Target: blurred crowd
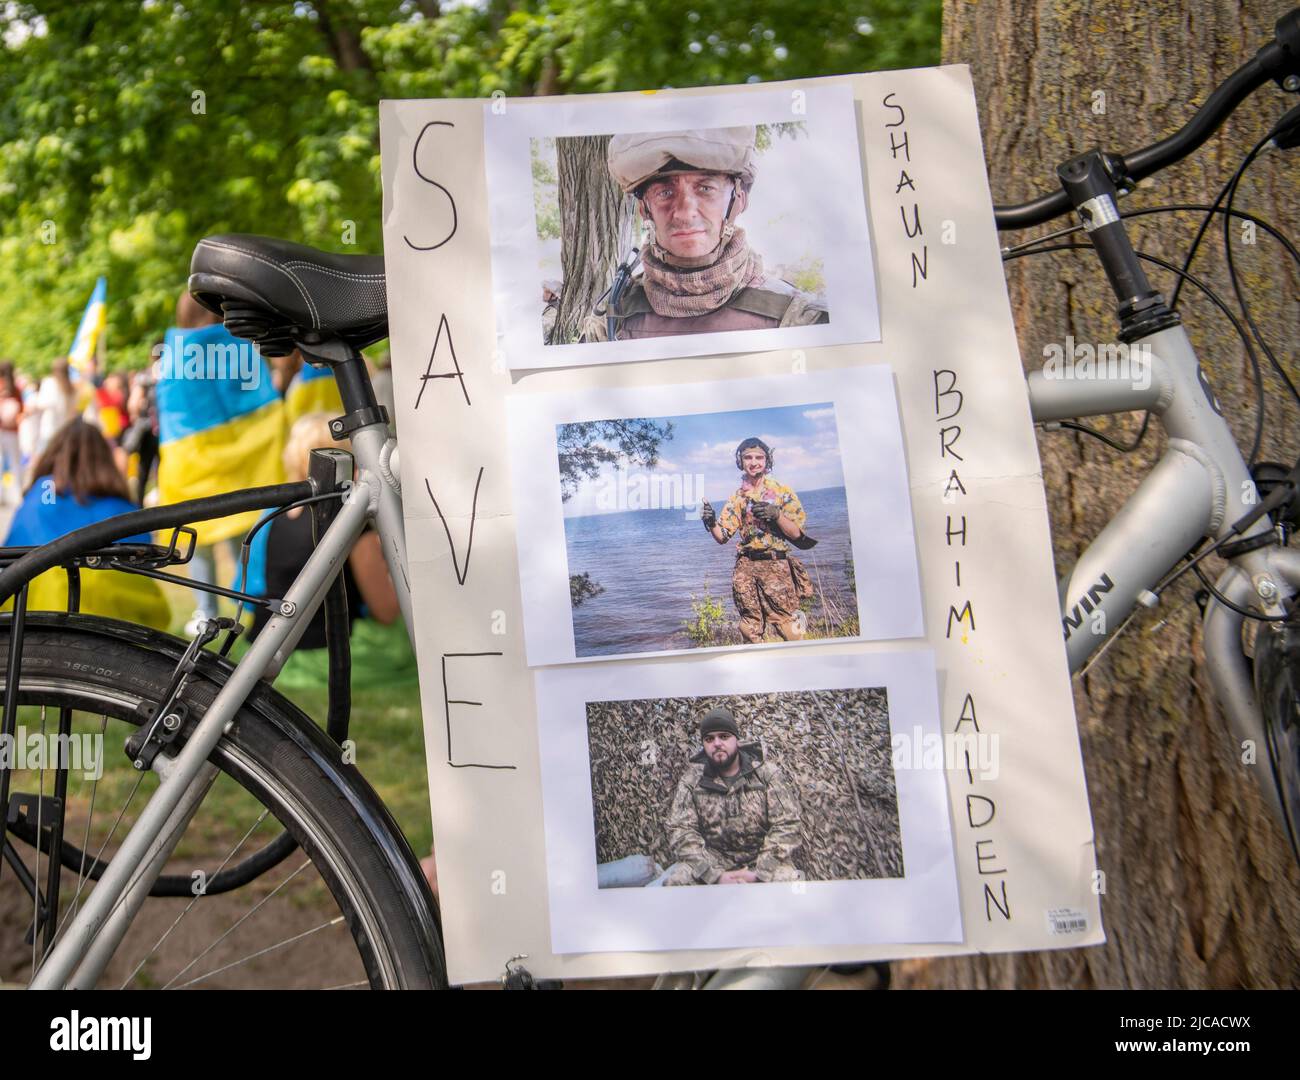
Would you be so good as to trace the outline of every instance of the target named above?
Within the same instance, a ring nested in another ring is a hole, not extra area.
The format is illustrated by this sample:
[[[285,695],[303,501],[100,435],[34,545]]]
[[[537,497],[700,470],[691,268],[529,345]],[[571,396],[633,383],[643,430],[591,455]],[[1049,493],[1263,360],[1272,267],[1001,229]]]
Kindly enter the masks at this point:
[[[152,470],[157,451],[157,421],[152,392],[153,378],[148,366],[133,372],[99,373],[92,357],[85,372],[74,372],[67,358],[58,358],[44,377],[35,377],[15,368],[11,361],[0,361],[0,469],[3,473],[0,503],[8,505],[20,503],[30,469],[62,428],[77,417],[100,432],[111,449],[120,471],[126,476],[130,454],[136,454]]]
[[[328,420],[343,414],[342,404],[330,369],[307,364],[298,352],[267,362],[249,342],[233,337],[215,316],[182,292],[174,323],[133,370],[100,371],[94,358],[78,366],[61,357],[39,378],[0,360],[0,521],[8,547],[44,544],[76,529],[138,508],[304,478],[311,447],[343,445],[329,439]],[[187,568],[191,579],[262,596],[282,596],[312,550],[309,517],[298,512],[282,515],[259,533],[244,574],[240,543],[262,515],[255,512],[195,524],[195,549]],[[344,571],[355,645],[381,653],[387,679],[395,666],[414,668],[377,537],[369,531],[360,538]],[[112,571],[82,574],[80,610],[195,635],[202,620],[219,614],[218,596],[196,589],[192,614],[178,619],[155,580]],[[67,575],[58,569],[39,576],[29,590],[29,608],[66,610]],[[319,613],[301,648],[303,681],[323,680],[323,622]],[[368,360],[378,399],[393,412],[389,372]],[[266,622],[259,617],[246,619],[253,637]],[[143,533],[122,542],[150,543]],[[233,602],[222,601],[224,613],[234,613]]]

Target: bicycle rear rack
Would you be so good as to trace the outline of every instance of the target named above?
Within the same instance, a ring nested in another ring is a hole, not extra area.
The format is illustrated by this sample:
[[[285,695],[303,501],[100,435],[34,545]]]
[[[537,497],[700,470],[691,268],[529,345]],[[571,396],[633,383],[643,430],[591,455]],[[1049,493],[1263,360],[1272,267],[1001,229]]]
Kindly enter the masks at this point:
[[[20,680],[30,584],[39,575],[57,567],[65,570],[68,586],[65,616],[76,617],[80,614],[82,570],[115,570],[171,582],[258,606],[279,606],[278,601],[166,573],[161,568],[189,563],[194,553],[198,534],[189,524],[253,510],[281,508],[319,495],[319,486],[307,481],[241,491],[132,512],[104,520],[37,547],[0,547],[0,603],[13,599],[13,613],[0,614],[0,628],[9,627],[1,732],[10,746],[16,736]],[[97,881],[109,862],[91,858],[64,840],[68,767],[60,758],[56,768],[54,795],[10,792],[12,767],[0,762],[0,875],[7,862],[34,904],[34,920],[25,940],[30,945],[43,932],[45,951],[51,947],[57,928],[60,872],[65,866]],[[275,865],[293,850],[293,840],[285,833],[243,862],[211,878],[204,894],[214,894],[241,886]],[[45,889],[26,866],[8,837],[10,833],[49,856]],[[191,896],[191,878],[165,875],[155,880],[151,896]],[[171,529],[166,545],[118,543],[118,538]],[[59,708],[58,733],[61,744],[71,736],[72,708]],[[232,630],[222,654],[230,647],[238,630]]]

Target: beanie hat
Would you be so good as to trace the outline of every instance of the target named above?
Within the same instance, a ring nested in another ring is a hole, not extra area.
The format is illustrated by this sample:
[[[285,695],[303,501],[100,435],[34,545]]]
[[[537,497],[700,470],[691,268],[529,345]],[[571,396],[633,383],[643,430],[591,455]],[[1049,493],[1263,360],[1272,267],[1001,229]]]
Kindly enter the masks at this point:
[[[715,706],[706,713],[700,722],[700,734],[702,738],[713,732],[724,731],[738,738],[740,734],[732,712],[724,706]]]

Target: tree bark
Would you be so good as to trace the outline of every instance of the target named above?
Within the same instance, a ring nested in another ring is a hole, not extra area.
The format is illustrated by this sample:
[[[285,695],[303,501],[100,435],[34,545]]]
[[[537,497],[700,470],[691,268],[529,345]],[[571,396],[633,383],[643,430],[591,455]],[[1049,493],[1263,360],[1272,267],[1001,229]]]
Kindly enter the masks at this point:
[[[610,179],[606,158],[610,136],[588,136],[557,139],[558,198],[561,224],[561,259],[563,274],[563,290],[552,339],[556,344],[577,341],[584,319],[590,315],[599,297],[610,287],[619,259],[619,243],[631,216],[622,190]]]
[[[1205,673],[1193,579],[1176,586],[1157,612],[1139,617],[1075,686],[1075,701],[1104,888],[1102,909],[1109,942],[1101,948],[910,962],[897,965],[895,985],[977,987],[1294,987],[1300,972],[1300,878],[1287,842],[1262,802],[1250,767],[1228,734]],[[1217,84],[1273,37],[1273,23],[1285,5],[1239,4],[1234,0],[1147,0],[944,0],[944,62],[971,64],[995,203],[1021,202],[1055,187],[1055,165],[1093,145],[1123,154],[1176,131]],[[1165,436],[1155,422],[1140,450],[1124,456],[1081,434],[1039,432],[1058,572],[1065,571],[1165,449]],[[1116,342],[1115,300],[1092,253],[1064,253],[1013,260],[1005,269],[1025,369],[1041,367],[1045,344]],[[1121,208],[1183,202],[1209,204],[1245,154],[1293,102],[1271,86],[1254,94],[1206,146],[1125,201]],[[1234,257],[1256,320],[1295,380],[1295,341],[1300,340],[1297,268],[1262,231],[1251,246],[1233,226]],[[1188,285],[1179,306],[1193,342],[1242,447],[1252,441],[1255,405],[1246,353],[1228,322]],[[1296,234],[1295,161],[1266,154],[1246,175],[1236,205]],[[1161,214],[1130,222],[1134,246],[1180,264],[1201,216]],[[1297,412],[1262,355],[1268,410],[1261,460],[1294,461]],[[1229,299],[1221,224],[1210,230],[1191,269]],[[1096,422],[1125,441],[1138,430],[1139,415]],[[1039,230],[1005,234],[1010,243],[1074,223],[1063,218]],[[1173,275],[1148,266],[1154,286],[1169,296]]]

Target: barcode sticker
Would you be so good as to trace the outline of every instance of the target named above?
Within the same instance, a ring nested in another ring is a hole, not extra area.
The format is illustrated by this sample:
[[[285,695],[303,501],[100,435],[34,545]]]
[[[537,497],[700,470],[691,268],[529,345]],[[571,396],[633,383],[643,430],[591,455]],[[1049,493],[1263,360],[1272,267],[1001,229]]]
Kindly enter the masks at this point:
[[[1054,935],[1084,933],[1088,928],[1088,921],[1087,914],[1082,910],[1071,908],[1056,908],[1047,910],[1046,914],[1050,933]]]

